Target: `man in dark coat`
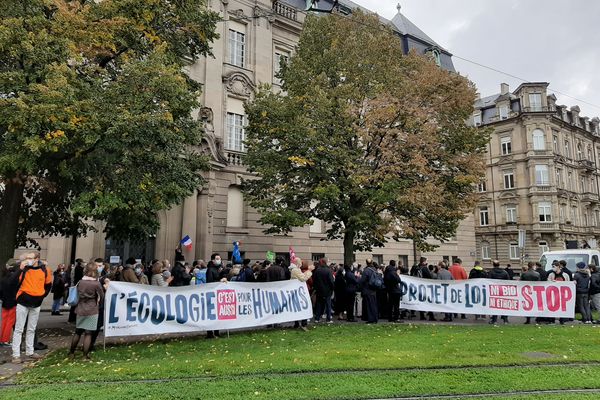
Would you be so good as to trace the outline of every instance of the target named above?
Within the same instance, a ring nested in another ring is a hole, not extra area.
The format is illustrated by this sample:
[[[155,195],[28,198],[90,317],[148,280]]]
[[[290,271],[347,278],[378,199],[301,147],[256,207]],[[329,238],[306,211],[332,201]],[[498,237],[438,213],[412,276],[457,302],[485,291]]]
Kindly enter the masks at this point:
[[[535,265],[533,262],[529,262],[525,270],[525,271],[522,272],[521,277],[521,281],[540,281],[540,274],[534,269]],[[526,320],[525,324],[530,324],[531,320],[531,317],[527,317]]]
[[[427,263],[427,257],[420,257],[420,261],[418,267],[416,271],[416,276],[420,278],[429,279],[433,279],[433,277]],[[437,321],[432,311],[427,313],[429,321]],[[425,320],[425,312],[420,311],[420,320]]]
[[[388,297],[388,318],[389,322],[398,322],[400,317],[400,304],[401,290],[400,285],[401,281],[398,269],[395,260],[391,260],[388,266],[386,267],[384,275],[384,282]]]
[[[362,300],[365,305],[363,308],[363,317],[367,322],[369,324],[374,324],[378,322],[378,306],[376,297],[377,289],[370,284],[374,281],[374,275],[378,274],[376,266],[371,260],[367,260],[367,265],[363,273],[359,282],[362,292]]]
[[[286,272],[287,268],[284,265],[285,261],[283,257],[279,256],[275,259],[275,264],[271,264],[266,270],[266,281],[269,282],[281,281],[286,280]]]
[[[511,280],[506,270],[500,268],[500,264],[498,260],[493,260],[492,264],[493,267],[489,274],[489,279],[502,280]],[[497,321],[497,315],[493,315],[489,323],[494,325]],[[501,316],[501,318],[505,324],[508,323],[508,316]]]
[[[217,253],[211,254],[211,259],[207,266],[206,279],[206,283],[212,283],[219,282],[219,268],[222,263],[221,256]],[[219,330],[213,330],[215,331],[208,330],[206,337],[208,339],[219,338],[220,334]]]
[[[346,265],[344,266],[345,282],[346,282],[345,289],[345,299],[346,317],[348,322],[356,322],[354,315],[355,303],[356,299],[356,295],[358,288],[358,280],[355,274],[352,270],[350,266]]]
[[[313,282],[313,288],[316,294],[315,322],[319,322],[324,310],[326,313],[326,319],[327,323],[332,323],[332,307],[331,300],[334,288],[334,278],[329,267],[328,267],[326,259],[321,259],[318,266],[314,271],[312,276]]]

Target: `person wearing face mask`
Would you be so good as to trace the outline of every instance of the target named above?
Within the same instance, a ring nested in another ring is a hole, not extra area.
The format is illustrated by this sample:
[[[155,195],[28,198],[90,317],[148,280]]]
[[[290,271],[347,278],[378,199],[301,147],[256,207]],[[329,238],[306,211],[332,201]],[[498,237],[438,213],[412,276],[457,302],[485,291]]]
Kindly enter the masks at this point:
[[[26,255],[25,259],[21,263],[18,270],[14,273],[11,279],[17,282],[18,288],[16,299],[17,303],[15,328],[12,343],[13,363],[21,363],[22,361],[20,357],[22,336],[27,320],[26,347],[26,356],[31,359],[35,360],[41,358],[40,354],[34,353],[34,338],[42,302],[51,290],[52,284],[52,272],[40,258],[39,252],[34,252]]]
[[[552,271],[548,275],[548,281],[558,282],[571,281],[570,276],[564,271],[561,263],[555,260],[552,265]],[[567,320],[567,318],[560,318],[559,321],[562,326]],[[547,320],[550,323],[554,323],[555,319],[551,318]]]
[[[144,270],[142,264],[136,264],[134,270],[135,274],[137,278],[137,283],[142,284],[148,285],[149,283],[147,276],[145,275]]]
[[[215,253],[211,255],[211,259],[207,266],[206,279],[206,284],[212,283],[219,282],[219,269],[222,264],[222,260],[220,254]],[[210,331],[210,329],[207,333],[206,338],[209,339],[219,338],[220,336],[219,330]]]

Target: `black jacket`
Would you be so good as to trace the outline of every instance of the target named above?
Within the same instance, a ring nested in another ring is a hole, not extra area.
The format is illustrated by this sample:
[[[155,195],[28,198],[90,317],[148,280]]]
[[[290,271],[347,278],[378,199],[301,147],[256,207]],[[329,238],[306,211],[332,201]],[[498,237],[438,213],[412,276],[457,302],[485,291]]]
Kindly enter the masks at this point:
[[[2,308],[9,309],[17,306],[16,296],[18,289],[18,281],[19,271],[15,271],[11,273],[6,275],[0,282],[0,299],[2,302]]]
[[[345,276],[346,286],[346,293],[348,293],[352,294],[357,292],[358,290],[358,280],[355,274],[349,269],[344,272]]]
[[[521,274],[521,281],[540,281],[540,273],[535,270],[529,270]]]
[[[547,281],[548,279],[548,272],[541,268],[536,268],[536,271],[539,273],[540,277],[540,281]]]
[[[330,270],[327,266],[319,266],[314,270],[312,278],[313,280],[313,287],[318,297],[328,297],[332,295],[334,288],[334,279],[332,274]]]
[[[268,282],[281,281],[286,280],[286,272],[284,268],[280,265],[275,264],[271,264],[266,270],[266,281]]]
[[[190,285],[191,276],[186,271],[185,267],[180,263],[178,261],[172,269],[171,272],[173,278],[170,285],[175,287],[180,286],[186,286]]]
[[[473,267],[469,273],[468,279],[483,279],[488,278],[488,276],[487,272],[482,269],[474,269]]]
[[[576,283],[576,293],[579,294],[587,294],[589,293],[590,283],[590,276],[586,273],[582,273],[578,271],[574,274],[573,279]]]
[[[510,278],[506,270],[499,268],[494,268],[490,271],[489,275],[489,279],[504,280],[510,280]]]
[[[427,265],[424,265],[420,266],[418,271],[417,272],[417,276],[422,278],[429,279],[433,279],[433,277]]]
[[[219,282],[219,274],[218,267],[211,262],[209,262],[207,266],[206,277],[206,282],[209,283],[215,282]]]
[[[384,284],[389,294],[390,293],[399,294],[401,293],[401,289],[399,285],[401,281],[401,279],[397,272],[397,268],[390,265],[386,267],[384,275]]]
[[[589,292],[590,296],[593,295],[600,293],[600,272],[595,272],[591,274],[590,283],[590,288]]]

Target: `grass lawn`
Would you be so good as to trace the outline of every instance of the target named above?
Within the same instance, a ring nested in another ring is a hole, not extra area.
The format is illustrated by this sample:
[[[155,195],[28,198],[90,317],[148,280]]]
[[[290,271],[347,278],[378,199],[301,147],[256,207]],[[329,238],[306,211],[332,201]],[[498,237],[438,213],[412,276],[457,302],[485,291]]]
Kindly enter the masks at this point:
[[[232,334],[229,339],[209,340],[194,338],[170,341],[157,341],[112,347],[94,354],[94,362],[68,361],[65,350],[58,350],[19,377],[18,382],[22,386],[0,391],[0,398],[80,398],[93,395],[94,399],[134,398],[291,399],[351,399],[419,395],[480,393],[573,388],[577,389],[600,388],[600,365],[543,365],[549,364],[600,362],[600,329],[592,326],[507,326],[363,325],[345,325],[313,327],[308,333],[294,330],[262,330]],[[565,394],[539,397],[574,399],[598,398],[600,394]],[[130,382],[144,379],[165,379],[165,382]],[[526,353],[546,353],[547,358],[534,358]]]

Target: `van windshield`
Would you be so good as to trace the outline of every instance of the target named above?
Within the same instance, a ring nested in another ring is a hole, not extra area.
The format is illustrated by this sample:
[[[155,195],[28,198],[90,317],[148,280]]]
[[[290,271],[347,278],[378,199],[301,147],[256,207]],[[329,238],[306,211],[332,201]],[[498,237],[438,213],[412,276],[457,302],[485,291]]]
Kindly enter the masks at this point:
[[[584,262],[587,266],[589,262],[589,254],[565,254],[557,253],[553,254],[543,255],[540,262],[546,271],[552,270],[552,263],[555,261],[565,260],[567,263],[567,267],[571,272],[576,272],[576,264],[580,262]]]

